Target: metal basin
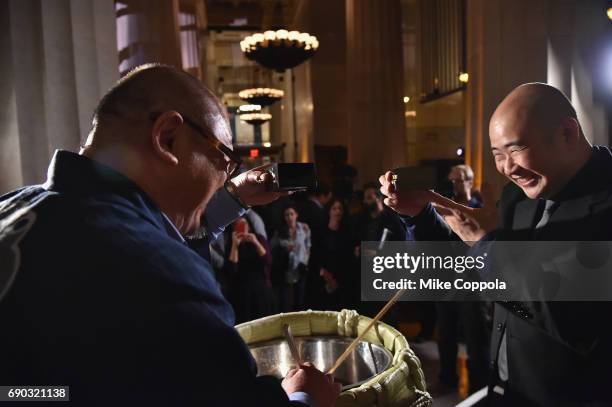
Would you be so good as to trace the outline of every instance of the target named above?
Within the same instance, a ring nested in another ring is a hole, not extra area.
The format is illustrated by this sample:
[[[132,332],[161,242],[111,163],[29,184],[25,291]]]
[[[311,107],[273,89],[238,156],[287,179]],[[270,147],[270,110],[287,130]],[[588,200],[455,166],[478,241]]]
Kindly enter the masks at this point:
[[[351,354],[335,372],[335,380],[343,384],[343,391],[360,385],[372,377],[388,368],[392,361],[392,354],[381,346],[367,342],[361,341]],[[352,342],[352,338],[325,336],[315,336],[311,337],[295,337],[295,341],[303,361],[313,363],[319,370],[327,371],[348,346]],[[293,362],[288,345],[284,339],[279,339],[256,343],[249,345],[251,352],[257,363],[259,375],[270,375],[282,379],[293,366]]]

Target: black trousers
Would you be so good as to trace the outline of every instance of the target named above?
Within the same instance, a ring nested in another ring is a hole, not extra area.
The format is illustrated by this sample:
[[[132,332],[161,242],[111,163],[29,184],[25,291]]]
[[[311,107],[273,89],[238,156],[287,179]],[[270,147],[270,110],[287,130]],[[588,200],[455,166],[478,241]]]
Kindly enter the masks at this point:
[[[489,346],[490,336],[487,321],[488,310],[486,302],[474,301],[466,302],[437,302],[436,306],[439,338],[438,345],[440,360],[440,381],[448,385],[456,385],[458,381],[457,368],[457,357],[459,337],[461,327],[467,348],[468,362],[469,391],[471,393],[487,385],[489,369]]]

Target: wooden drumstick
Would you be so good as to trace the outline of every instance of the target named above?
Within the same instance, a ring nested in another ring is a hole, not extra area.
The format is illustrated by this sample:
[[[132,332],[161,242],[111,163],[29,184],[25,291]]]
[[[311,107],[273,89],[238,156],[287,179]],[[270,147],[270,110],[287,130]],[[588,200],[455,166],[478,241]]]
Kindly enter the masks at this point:
[[[363,338],[366,334],[385,314],[390,308],[401,296],[407,289],[400,289],[385,305],[372,320],[360,335],[352,341],[352,342],[347,348],[340,356],[333,365],[327,372],[329,374],[333,374],[335,371],[344,361],[351,353],[357,345]]]
[[[301,358],[289,325],[287,324],[283,324],[282,328],[286,340],[295,363],[297,367],[302,366],[303,362]]]

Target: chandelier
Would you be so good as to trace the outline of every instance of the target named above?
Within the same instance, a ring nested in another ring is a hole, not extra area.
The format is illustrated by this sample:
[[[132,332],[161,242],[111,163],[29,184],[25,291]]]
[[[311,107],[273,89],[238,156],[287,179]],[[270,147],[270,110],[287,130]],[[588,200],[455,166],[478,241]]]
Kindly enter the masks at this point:
[[[238,114],[241,115],[248,113],[260,112],[262,108],[261,105],[253,104],[246,104],[238,107]]]
[[[298,31],[289,31],[282,29],[275,31],[266,31],[263,33],[257,33],[247,37],[239,43],[242,51],[248,59],[252,60],[267,68],[282,72],[287,69],[292,68],[302,63],[313,56],[319,46],[317,38],[307,33],[302,33]]]
[[[260,125],[265,123],[269,121],[272,117],[272,115],[267,113],[246,113],[240,115],[240,119],[252,125]]]
[[[284,96],[284,92],[281,90],[270,88],[253,88],[251,89],[246,89],[239,92],[239,97],[243,100],[251,104],[263,106],[269,106],[273,104],[279,100]]]

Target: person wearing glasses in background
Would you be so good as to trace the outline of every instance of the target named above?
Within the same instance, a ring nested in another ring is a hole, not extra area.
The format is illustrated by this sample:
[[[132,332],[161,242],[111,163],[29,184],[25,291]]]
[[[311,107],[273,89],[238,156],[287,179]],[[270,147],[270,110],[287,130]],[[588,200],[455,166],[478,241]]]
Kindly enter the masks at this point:
[[[482,199],[478,191],[473,190],[473,184],[474,174],[472,168],[467,165],[456,165],[451,168],[447,179],[451,182],[453,189],[453,194],[452,199],[457,202],[472,208],[480,208],[483,206]]]
[[[467,348],[468,360],[469,393],[472,393],[487,385],[489,363],[488,359],[489,349],[488,344],[489,338],[487,322],[488,316],[487,303],[480,301],[477,294],[469,293],[474,298],[470,301],[453,302],[449,301],[436,301],[438,332],[437,342],[440,358],[439,386],[433,388],[433,393],[441,394],[456,391],[458,387],[457,358],[459,338],[461,331]],[[448,178],[452,185],[453,194],[452,199],[456,202],[471,208],[483,208],[483,202],[478,191],[473,190],[474,174],[472,168],[467,165],[456,165],[451,168]]]
[[[224,106],[197,79],[175,68],[155,64],[142,66],[127,74],[102,98],[94,114],[92,130],[80,154],[59,150],[52,159],[46,184],[22,188],[0,198],[0,336],[0,384],[70,386],[71,406],[143,405],[262,406],[314,405],[331,407],[341,386],[309,364],[291,370],[281,384],[274,378],[256,377],[256,366],[247,347],[234,328],[234,312],[217,287],[210,264],[187,246],[184,238],[195,234],[213,237],[251,205],[266,204],[279,196],[264,190],[270,176],[262,167],[236,176],[241,160],[232,150],[230,130]]]

